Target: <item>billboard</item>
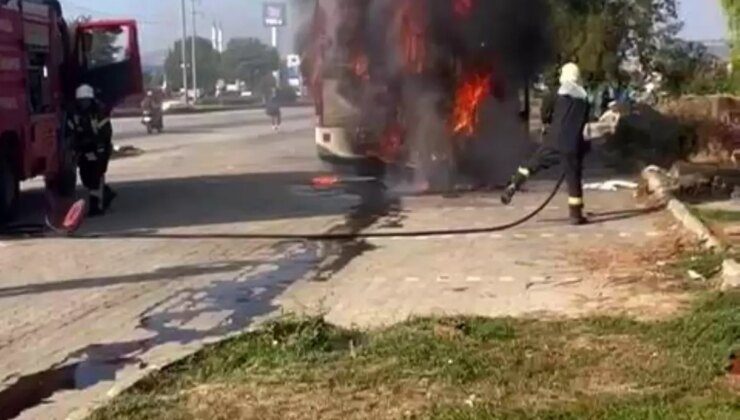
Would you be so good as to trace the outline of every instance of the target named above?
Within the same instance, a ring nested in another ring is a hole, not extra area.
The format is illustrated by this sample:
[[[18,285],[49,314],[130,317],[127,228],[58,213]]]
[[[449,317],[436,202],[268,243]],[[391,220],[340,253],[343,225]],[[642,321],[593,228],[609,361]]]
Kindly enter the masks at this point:
[[[264,25],[267,27],[281,27],[286,26],[287,22],[287,7],[285,3],[270,2],[268,3],[264,3],[263,8],[263,15]]]

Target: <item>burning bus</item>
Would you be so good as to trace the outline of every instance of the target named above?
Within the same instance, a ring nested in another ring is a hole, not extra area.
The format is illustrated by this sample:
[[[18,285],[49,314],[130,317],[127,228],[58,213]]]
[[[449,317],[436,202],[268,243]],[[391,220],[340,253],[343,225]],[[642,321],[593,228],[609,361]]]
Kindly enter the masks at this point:
[[[486,155],[502,157],[502,144],[492,145],[497,141],[516,142],[516,137],[527,137],[528,97],[525,93],[529,80],[537,76],[550,56],[548,8],[543,0],[305,0],[301,6],[310,8],[310,21],[305,24],[298,38],[304,78],[315,101],[317,121],[315,140],[319,156],[330,162],[371,162],[412,167],[429,180],[439,173],[456,173],[478,166],[491,166]],[[506,132],[496,136],[496,127]]]

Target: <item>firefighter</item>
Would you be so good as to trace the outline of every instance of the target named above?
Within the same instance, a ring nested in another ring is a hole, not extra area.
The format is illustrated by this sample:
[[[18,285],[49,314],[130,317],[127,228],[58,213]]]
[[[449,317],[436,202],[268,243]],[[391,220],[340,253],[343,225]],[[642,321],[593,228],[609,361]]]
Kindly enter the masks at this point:
[[[580,71],[577,65],[573,63],[568,63],[561,69],[560,86],[555,102],[551,125],[544,140],[543,144],[529,161],[520,167],[507,187],[501,198],[502,202],[507,205],[511,203],[514,196],[529,178],[541,171],[557,165],[562,161],[564,164],[569,196],[569,218],[572,225],[581,225],[588,222],[583,215],[584,208],[582,178],[584,158],[589,148],[589,144],[584,140],[584,130],[589,120],[589,108],[588,95],[582,84]]]
[[[99,216],[106,212],[117,195],[105,182],[105,177],[113,150],[112,141],[112,127],[109,116],[105,112],[101,103],[96,100],[93,87],[83,84],[76,89],[76,100],[68,122],[68,128],[72,134],[75,147],[78,157],[78,166],[82,183],[89,193],[89,216]]]

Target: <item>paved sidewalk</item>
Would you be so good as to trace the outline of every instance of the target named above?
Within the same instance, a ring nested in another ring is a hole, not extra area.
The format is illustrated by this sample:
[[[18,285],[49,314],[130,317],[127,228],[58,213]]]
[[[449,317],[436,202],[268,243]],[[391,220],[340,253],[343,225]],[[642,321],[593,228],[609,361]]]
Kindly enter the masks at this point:
[[[570,227],[566,222],[565,197],[562,193],[546,211],[528,224],[511,230],[487,234],[443,237],[397,238],[371,240],[365,244],[366,252],[327,282],[304,281],[295,284],[279,302],[290,311],[326,314],[328,321],[346,326],[374,327],[401,321],[414,316],[442,315],[516,316],[542,314],[573,316],[608,310],[632,310],[639,314],[654,315],[672,311],[681,300],[681,294],[659,293],[652,287],[641,287],[634,279],[616,284],[615,280],[634,276],[635,265],[620,267],[619,251],[648,251],[662,242],[673,241],[680,229],[664,211],[647,212],[637,207],[630,191],[615,192],[591,192],[585,201],[595,223],[581,227]],[[519,195],[513,207],[501,207],[495,195],[479,194],[453,199],[437,197],[419,197],[406,200],[400,219],[403,230],[496,226],[516,219],[537,208],[552,187],[551,180],[534,184],[530,193]],[[603,269],[596,269],[585,259],[590,256],[602,259]],[[382,222],[375,227],[385,230]]]

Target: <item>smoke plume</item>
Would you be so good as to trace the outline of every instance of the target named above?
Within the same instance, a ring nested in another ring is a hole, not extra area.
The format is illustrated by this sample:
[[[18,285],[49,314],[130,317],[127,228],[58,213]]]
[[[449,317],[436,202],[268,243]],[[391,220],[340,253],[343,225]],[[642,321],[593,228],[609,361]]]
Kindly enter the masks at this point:
[[[525,152],[529,134],[519,115],[523,107],[520,91],[537,77],[550,58],[552,49],[549,10],[546,0],[294,0],[306,20],[299,31],[296,44],[303,58],[303,72],[321,111],[324,126],[344,126],[378,142],[380,151],[391,149],[382,145],[397,137],[402,137],[402,150],[391,150],[394,159],[402,159],[414,166],[427,181],[444,183],[462,174],[487,182],[497,182]]]

